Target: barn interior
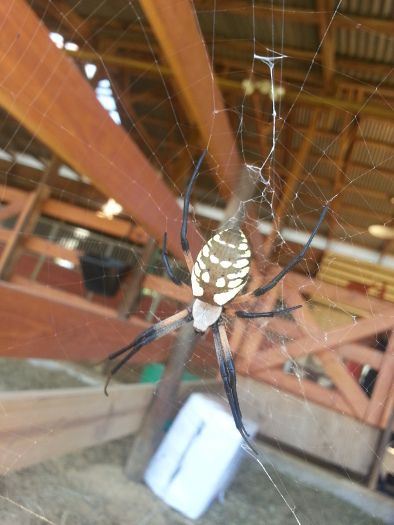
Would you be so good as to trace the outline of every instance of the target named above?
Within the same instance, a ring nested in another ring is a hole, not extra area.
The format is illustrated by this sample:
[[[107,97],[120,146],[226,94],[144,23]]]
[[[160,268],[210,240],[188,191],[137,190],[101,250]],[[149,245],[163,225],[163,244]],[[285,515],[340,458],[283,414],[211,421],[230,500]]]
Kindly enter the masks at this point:
[[[1,523],[191,523],[154,497],[142,481],[153,455],[189,395],[199,393],[228,407],[211,333],[198,337],[189,325],[149,343],[113,375],[117,360],[107,358],[155,324],[188,307],[194,299],[190,285],[190,266],[181,243],[181,228],[185,223],[193,263],[204,243],[237,218],[249,241],[252,257],[248,293],[270,281],[313,239],[301,261],[273,288],[247,303],[249,313],[303,306],[271,317],[246,319],[229,314],[224,323],[235,365],[240,403],[244,418],[256,424],[257,459],[249,449],[223,504],[215,502],[198,524],[263,523],[393,523],[394,465],[394,0],[137,0],[15,0],[0,3],[0,316],[1,494]],[[186,189],[202,153],[206,152],[191,193],[189,214],[183,223]],[[316,233],[314,229],[325,206],[329,209]],[[163,249],[163,233],[167,233],[167,250]],[[109,376],[108,397],[103,391]]]

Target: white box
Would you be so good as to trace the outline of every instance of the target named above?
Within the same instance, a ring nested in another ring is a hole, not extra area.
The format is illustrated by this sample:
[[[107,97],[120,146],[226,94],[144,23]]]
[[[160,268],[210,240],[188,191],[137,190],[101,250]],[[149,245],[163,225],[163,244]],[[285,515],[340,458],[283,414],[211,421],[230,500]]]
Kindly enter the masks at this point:
[[[188,398],[152,459],[145,473],[145,481],[154,493],[169,505],[193,520],[199,518],[214,499],[223,494],[233,477],[241,459],[246,453],[241,446],[244,442],[236,427],[231,413],[216,399],[196,392]],[[258,425],[249,421],[245,421],[245,427],[252,438],[257,433]]]

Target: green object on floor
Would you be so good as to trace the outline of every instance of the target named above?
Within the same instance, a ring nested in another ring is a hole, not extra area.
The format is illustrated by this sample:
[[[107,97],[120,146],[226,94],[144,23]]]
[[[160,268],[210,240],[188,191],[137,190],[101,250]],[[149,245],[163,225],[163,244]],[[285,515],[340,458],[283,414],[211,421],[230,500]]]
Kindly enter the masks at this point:
[[[158,382],[161,378],[163,374],[165,369],[165,365],[161,363],[152,363],[150,364],[144,365],[140,378],[140,383],[154,383]],[[199,380],[199,377],[185,370],[182,376],[182,381],[192,381]]]

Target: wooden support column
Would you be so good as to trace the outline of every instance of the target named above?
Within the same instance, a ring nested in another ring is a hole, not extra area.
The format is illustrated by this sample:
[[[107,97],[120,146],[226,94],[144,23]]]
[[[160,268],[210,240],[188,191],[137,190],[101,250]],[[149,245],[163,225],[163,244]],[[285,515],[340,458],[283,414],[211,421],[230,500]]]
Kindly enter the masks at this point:
[[[336,69],[335,66],[335,40],[332,7],[332,0],[318,0],[317,4],[319,23],[319,34],[322,47],[321,51],[322,57],[322,71],[324,83],[324,89],[327,94],[332,94],[334,91],[334,77]]]
[[[170,357],[164,373],[151,400],[150,404],[144,416],[142,424],[134,440],[125,468],[126,477],[136,481],[142,481],[146,469],[153,454],[163,438],[167,424],[177,409],[178,394],[182,376],[185,369],[185,364],[191,357],[198,336],[194,331],[193,327],[189,324],[181,328],[176,341],[171,351]]]
[[[59,160],[55,155],[46,170],[41,181],[36,190],[28,196],[25,206],[22,210],[1,254],[0,261],[0,279],[7,280],[10,278],[15,264],[20,254],[22,247],[27,235],[32,232],[40,216],[42,204],[48,197],[50,192],[48,187],[45,183],[57,170],[59,166]]]
[[[126,286],[123,298],[118,308],[118,317],[124,319],[128,318],[134,311],[137,305],[140,295],[142,283],[146,275],[146,269],[153,254],[156,246],[156,243],[154,239],[149,239],[145,246],[139,266],[132,274],[130,281]]]
[[[333,192],[334,198],[330,205],[330,210],[331,212],[327,218],[327,222],[329,227],[327,238],[331,239],[333,235],[333,229],[343,196],[340,192],[344,187],[354,146],[358,131],[359,123],[357,119],[348,114],[344,117],[343,126],[343,131],[339,138],[339,148],[335,163],[336,168]]]

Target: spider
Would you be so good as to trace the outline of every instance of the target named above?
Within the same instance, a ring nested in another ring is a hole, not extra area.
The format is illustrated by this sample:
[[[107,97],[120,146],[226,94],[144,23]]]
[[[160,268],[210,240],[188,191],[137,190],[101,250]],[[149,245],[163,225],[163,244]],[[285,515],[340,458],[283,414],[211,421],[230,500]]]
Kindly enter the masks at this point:
[[[134,340],[119,350],[112,353],[108,356],[109,361],[124,356],[110,371],[104,390],[108,396],[107,388],[111,379],[142,347],[192,321],[195,332],[204,333],[211,327],[219,367],[225,391],[236,427],[249,447],[258,454],[248,438],[249,436],[244,426],[236,388],[236,372],[225,328],[223,315],[249,319],[274,316],[290,312],[302,306],[298,305],[265,312],[250,312],[233,308],[238,303],[246,303],[266,293],[278,284],[280,280],[302,260],[327,213],[328,207],[324,206],[317,223],[303,248],[273,279],[253,291],[237,297],[246,284],[250,270],[251,251],[246,237],[240,228],[226,228],[212,236],[202,248],[194,262],[191,255],[187,234],[189,208],[192,189],[207,151],[205,150],[198,161],[186,189],[184,202],[180,240],[187,267],[190,273],[193,302],[189,307],[161,321],[144,331]],[[170,264],[167,249],[167,233],[164,233],[162,252],[163,263],[169,277],[177,286],[187,286],[174,273]]]

